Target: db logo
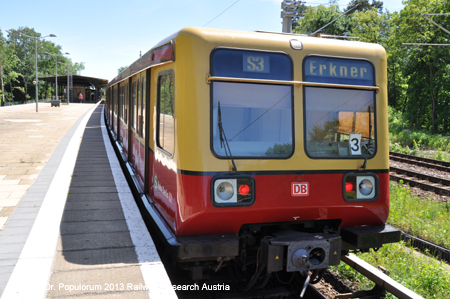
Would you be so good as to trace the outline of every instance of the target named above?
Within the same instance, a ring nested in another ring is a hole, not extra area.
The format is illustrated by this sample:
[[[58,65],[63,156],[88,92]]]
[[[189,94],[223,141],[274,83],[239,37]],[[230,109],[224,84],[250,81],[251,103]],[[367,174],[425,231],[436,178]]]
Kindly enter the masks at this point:
[[[295,182],[293,183],[292,184],[292,191],[291,189],[292,196],[308,196],[309,194],[309,183],[307,182]]]

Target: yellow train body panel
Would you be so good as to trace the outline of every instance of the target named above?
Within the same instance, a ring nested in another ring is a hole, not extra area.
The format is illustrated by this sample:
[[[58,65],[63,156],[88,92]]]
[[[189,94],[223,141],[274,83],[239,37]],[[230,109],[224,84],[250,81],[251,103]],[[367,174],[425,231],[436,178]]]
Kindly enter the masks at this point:
[[[388,154],[387,95],[387,63],[385,50],[381,46],[367,43],[343,41],[311,37],[259,32],[250,32],[232,31],[198,28],[186,28],[178,32],[174,39],[175,51],[175,62],[160,68],[161,70],[174,69],[176,83],[175,87],[176,111],[183,111],[176,114],[176,147],[174,157],[178,169],[189,171],[211,172],[228,170],[231,165],[230,159],[218,159],[211,154],[210,137],[210,129],[211,125],[210,114],[210,86],[207,82],[207,76],[210,72],[210,54],[217,47],[223,47],[281,52],[287,53],[293,59],[294,81],[303,81],[302,68],[302,60],[310,54],[350,58],[364,58],[370,60],[375,69],[375,82],[381,88],[376,94],[377,154],[367,162],[367,170],[374,169],[389,169]],[[355,170],[362,165],[363,159],[350,160],[330,159],[312,159],[306,155],[304,147],[303,87],[294,87],[294,105],[295,151],[293,156],[287,159],[236,159],[238,171],[273,170]],[[294,50],[289,43],[293,38],[303,43],[303,50]]]

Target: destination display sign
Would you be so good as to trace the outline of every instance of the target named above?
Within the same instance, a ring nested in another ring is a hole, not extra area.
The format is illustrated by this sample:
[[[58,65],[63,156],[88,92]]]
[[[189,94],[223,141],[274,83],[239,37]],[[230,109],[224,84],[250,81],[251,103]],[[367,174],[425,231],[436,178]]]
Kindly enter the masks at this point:
[[[211,75],[216,76],[242,78],[264,79],[275,80],[292,80],[293,74],[292,65],[292,61],[288,55],[284,53],[276,52],[259,51],[219,48],[212,52],[212,62]]]
[[[304,69],[305,81],[310,82],[358,85],[373,86],[374,84],[374,73],[372,64],[370,62],[363,60],[343,59],[326,57],[310,56],[304,60]]]
[[[243,71],[246,72],[269,73],[270,73],[270,56],[268,55],[259,54],[255,53],[256,54],[243,54]]]

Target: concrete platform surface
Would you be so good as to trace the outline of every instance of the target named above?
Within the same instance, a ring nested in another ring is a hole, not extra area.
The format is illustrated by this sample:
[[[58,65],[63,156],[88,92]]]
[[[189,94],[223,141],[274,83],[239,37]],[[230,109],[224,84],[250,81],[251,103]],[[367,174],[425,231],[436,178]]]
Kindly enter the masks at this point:
[[[10,184],[0,185],[0,192],[9,192],[7,199],[14,199],[13,192],[24,192],[11,211],[0,235],[0,299],[22,298],[177,298],[173,288],[137,207],[108,138],[103,119],[102,106],[71,104],[53,108],[63,110],[78,106],[81,112],[71,126],[57,143],[52,139],[54,149],[52,155],[38,158],[44,166],[33,174],[33,182],[22,191],[3,186],[15,186],[26,178],[9,177]],[[14,112],[9,119],[16,123],[26,123],[31,119],[35,123],[45,123],[45,115],[40,122],[37,115]],[[0,140],[7,140],[10,147],[18,147],[30,139],[17,139],[17,145],[12,138],[0,125]],[[18,159],[16,153],[10,153],[8,159],[0,160],[7,169],[9,159]],[[37,136],[45,136],[45,127],[32,128]],[[34,145],[37,152],[41,146],[48,153],[52,147]],[[0,173],[0,181],[15,173],[4,174]],[[0,124],[2,120],[4,111],[0,108]],[[41,104],[39,112],[47,110]],[[39,167],[27,161],[29,167]],[[48,114],[62,113],[49,110]],[[26,116],[22,122],[20,115]]]

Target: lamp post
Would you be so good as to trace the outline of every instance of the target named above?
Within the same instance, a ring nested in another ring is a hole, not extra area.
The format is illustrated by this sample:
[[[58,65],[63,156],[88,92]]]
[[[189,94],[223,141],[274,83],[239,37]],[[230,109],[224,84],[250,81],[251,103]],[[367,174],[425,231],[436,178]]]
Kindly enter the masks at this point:
[[[58,92],[57,75],[57,57],[60,56],[66,55],[70,55],[71,54],[67,52],[62,54],[53,54],[48,52],[44,52],[44,53],[55,57],[55,79],[56,91],[55,96],[57,101],[58,99]]]
[[[11,31],[16,34],[20,34],[27,37],[36,39],[35,40],[35,84],[36,96],[35,94],[36,102],[36,112],[38,112],[38,83],[39,85],[38,78],[37,59],[37,41],[38,39],[42,39],[46,37],[56,37],[56,35],[52,34],[42,37],[36,37],[30,36],[19,31]]]
[[[69,72],[69,68],[70,64],[69,63],[65,63],[59,62],[62,64],[68,65],[67,66],[67,82],[66,89],[67,87],[66,94],[66,98],[67,96],[66,101],[68,105],[69,103],[69,93],[70,89]]]

